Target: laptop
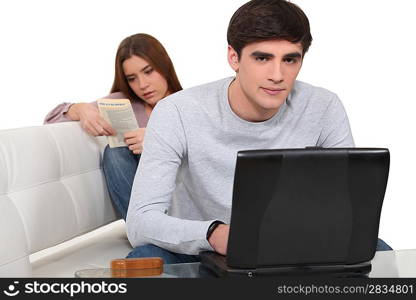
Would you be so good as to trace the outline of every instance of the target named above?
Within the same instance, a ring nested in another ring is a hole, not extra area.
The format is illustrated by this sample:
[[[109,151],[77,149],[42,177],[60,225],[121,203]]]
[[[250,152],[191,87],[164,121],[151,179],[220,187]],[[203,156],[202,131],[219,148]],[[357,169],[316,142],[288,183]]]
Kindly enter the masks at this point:
[[[371,261],[375,254],[378,234],[380,216],[388,178],[390,157],[388,149],[374,148],[311,148],[301,149],[258,150],[238,152],[234,180],[232,206],[227,256],[223,256],[211,251],[200,252],[201,264],[219,276],[246,276],[253,277],[273,275],[329,275],[344,276],[367,275],[371,270]]]

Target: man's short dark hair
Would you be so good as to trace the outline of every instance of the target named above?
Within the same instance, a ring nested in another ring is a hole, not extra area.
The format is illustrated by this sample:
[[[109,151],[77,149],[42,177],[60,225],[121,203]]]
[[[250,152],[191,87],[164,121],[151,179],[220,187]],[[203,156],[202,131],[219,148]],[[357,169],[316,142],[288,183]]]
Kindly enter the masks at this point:
[[[310,32],[309,20],[305,14],[297,5],[284,0],[252,0],[243,5],[235,12],[230,21],[227,34],[228,43],[237,53],[241,58],[241,52],[244,47],[251,43],[271,40],[286,40],[290,42],[296,43],[300,42],[303,48],[303,54],[307,53],[312,41],[312,36]]]

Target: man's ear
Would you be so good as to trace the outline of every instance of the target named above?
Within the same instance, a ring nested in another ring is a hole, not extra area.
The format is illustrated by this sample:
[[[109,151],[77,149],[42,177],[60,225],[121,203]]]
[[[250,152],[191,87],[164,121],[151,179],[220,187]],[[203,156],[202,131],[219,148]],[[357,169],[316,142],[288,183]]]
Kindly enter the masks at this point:
[[[233,47],[229,45],[228,48],[228,52],[227,56],[229,64],[233,70],[237,73],[238,73],[239,69],[239,58],[237,53],[233,48]]]

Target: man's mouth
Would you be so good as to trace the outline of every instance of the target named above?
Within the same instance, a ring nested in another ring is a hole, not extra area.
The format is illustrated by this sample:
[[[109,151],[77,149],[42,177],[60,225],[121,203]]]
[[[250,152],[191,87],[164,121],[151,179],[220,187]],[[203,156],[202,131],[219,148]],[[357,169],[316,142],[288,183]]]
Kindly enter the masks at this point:
[[[269,95],[277,95],[286,90],[282,88],[266,88],[262,87],[261,89],[266,93]]]

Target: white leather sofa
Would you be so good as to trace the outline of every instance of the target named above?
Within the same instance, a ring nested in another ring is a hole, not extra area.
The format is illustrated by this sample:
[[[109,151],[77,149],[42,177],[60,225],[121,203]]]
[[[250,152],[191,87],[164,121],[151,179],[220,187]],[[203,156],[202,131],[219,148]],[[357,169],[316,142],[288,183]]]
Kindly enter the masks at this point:
[[[69,122],[57,124],[0,131],[0,237],[2,245],[0,249],[0,277],[73,277],[75,271],[88,268],[108,267],[111,259],[125,257],[131,248],[126,236],[124,220],[118,220],[108,195],[105,181],[101,167],[102,153],[107,140],[103,137],[93,138],[84,133],[77,122]]]

